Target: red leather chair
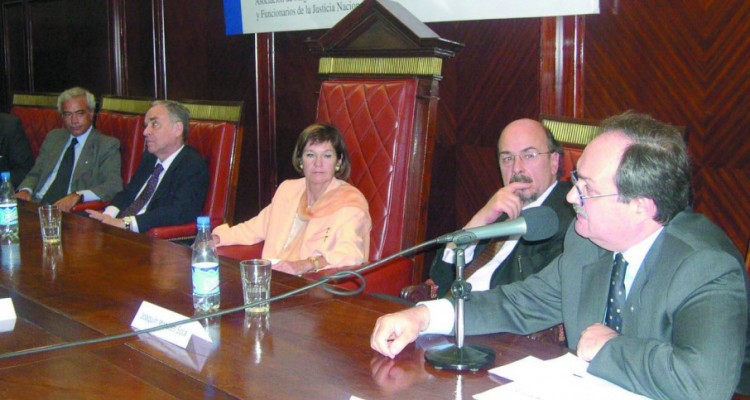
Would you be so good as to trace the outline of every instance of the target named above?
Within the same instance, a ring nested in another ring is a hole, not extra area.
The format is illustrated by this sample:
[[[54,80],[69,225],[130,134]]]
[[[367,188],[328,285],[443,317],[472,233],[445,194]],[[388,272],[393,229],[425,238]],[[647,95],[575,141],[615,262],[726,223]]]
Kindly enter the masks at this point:
[[[119,138],[122,161],[121,165],[123,184],[129,183],[136,171],[144,150],[145,139],[143,133],[145,127],[144,120],[145,114],[151,106],[153,99],[139,98],[131,98],[112,96],[102,96],[101,106],[96,119],[96,128],[104,134]]]
[[[60,94],[48,93],[16,93],[13,97],[13,102],[10,113],[18,117],[21,121],[23,127],[28,137],[34,158],[38,156],[42,144],[48,132],[56,128],[64,127],[62,117],[57,109],[57,99]]]
[[[212,226],[217,226],[233,219],[235,198],[236,194],[242,136],[241,116],[242,102],[211,102],[188,100],[178,100],[191,111],[188,144],[195,148],[204,158],[209,168],[209,187],[202,214],[210,217]],[[192,222],[181,225],[159,227],[150,229],[147,233],[150,237],[174,240],[185,240],[193,238],[197,232],[196,223]]]
[[[143,133],[145,128],[144,117],[154,99],[120,97],[114,96],[102,96],[101,105],[95,121],[96,127],[103,134],[115,137],[120,141],[121,163],[121,173],[124,186],[130,182],[137,168],[143,153],[145,140]],[[108,202],[98,201],[91,201],[78,204],[72,208],[71,212],[77,212],[87,209],[103,210]]]
[[[540,115],[540,122],[551,131],[556,140],[560,143],[563,148],[563,162],[561,166],[563,169],[563,175],[560,180],[570,181],[570,172],[575,169],[576,164],[582,153],[586,145],[596,136],[598,129],[598,123],[595,121],[547,115]]]
[[[370,238],[370,261],[376,261],[415,244],[411,242],[405,228],[405,221],[417,220],[421,211],[417,205],[418,188],[408,187],[406,178],[411,174],[422,170],[424,165],[411,165],[410,153],[414,151],[413,123],[417,85],[417,79],[335,79],[321,83],[316,121],[334,124],[341,131],[351,157],[352,171],[349,181],[361,191],[368,200],[373,225]],[[410,259],[401,258],[365,273],[366,282],[365,291],[398,295],[401,288],[411,283],[413,263]],[[219,254],[230,258],[241,259],[260,257],[262,244],[252,246],[228,246],[219,248]],[[330,274],[340,269],[327,269],[318,273],[305,275],[313,280],[323,274]],[[339,285],[353,289],[359,284],[352,280],[345,280]],[[357,265],[342,269],[357,269]]]

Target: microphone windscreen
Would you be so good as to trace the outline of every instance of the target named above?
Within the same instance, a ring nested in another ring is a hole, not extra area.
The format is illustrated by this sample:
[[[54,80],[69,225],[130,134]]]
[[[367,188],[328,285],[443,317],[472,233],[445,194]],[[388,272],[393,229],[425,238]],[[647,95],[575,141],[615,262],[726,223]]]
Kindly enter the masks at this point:
[[[545,206],[540,206],[527,209],[522,211],[522,216],[526,223],[527,230],[523,237],[526,241],[535,241],[544,240],[550,238],[558,231],[559,225],[559,219],[555,211],[549,207]]]

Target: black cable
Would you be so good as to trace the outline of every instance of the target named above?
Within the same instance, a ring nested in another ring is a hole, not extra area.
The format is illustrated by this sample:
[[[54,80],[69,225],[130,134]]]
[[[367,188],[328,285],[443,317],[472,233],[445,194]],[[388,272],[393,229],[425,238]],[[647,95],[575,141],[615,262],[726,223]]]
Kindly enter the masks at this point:
[[[261,300],[240,306],[190,318],[145,329],[109,336],[46,346],[0,354],[0,360],[52,351],[61,350],[86,345],[95,344],[127,338],[173,327],[196,321],[221,316],[263,304],[285,299],[322,285],[330,281],[351,277],[355,277],[361,281],[361,286],[354,290],[345,290],[337,289],[331,286],[323,286],[323,289],[335,295],[344,296],[352,296],[362,293],[367,283],[362,274],[364,272],[384,264],[389,261],[413,252],[430,245],[436,244],[437,240],[432,240],[401,251],[375,262],[366,265],[358,269],[341,271],[322,277],[316,282],[266,300]]]

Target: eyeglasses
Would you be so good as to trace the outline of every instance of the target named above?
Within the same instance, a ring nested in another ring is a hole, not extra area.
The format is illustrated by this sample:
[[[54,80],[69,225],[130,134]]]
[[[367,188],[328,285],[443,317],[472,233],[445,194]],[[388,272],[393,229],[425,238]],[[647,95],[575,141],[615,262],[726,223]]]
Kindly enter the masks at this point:
[[[617,196],[620,194],[616,193],[609,194],[591,195],[584,195],[582,191],[579,186],[579,181],[576,170],[571,170],[571,178],[573,185],[577,192],[580,200],[580,206],[584,205],[586,199],[598,198],[602,197]]]
[[[500,155],[500,163],[505,166],[512,165],[515,161],[516,157],[518,157],[524,162],[533,162],[539,156],[545,154],[550,154],[554,152],[545,152],[527,151],[529,152],[524,152],[518,155],[509,154],[505,153]]]

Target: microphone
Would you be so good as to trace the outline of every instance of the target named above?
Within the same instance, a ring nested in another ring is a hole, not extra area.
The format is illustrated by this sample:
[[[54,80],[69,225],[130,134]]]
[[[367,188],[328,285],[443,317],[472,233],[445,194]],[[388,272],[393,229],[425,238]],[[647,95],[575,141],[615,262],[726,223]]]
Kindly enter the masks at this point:
[[[479,240],[516,235],[523,235],[523,238],[528,241],[537,241],[547,239],[551,237],[557,232],[559,225],[559,220],[556,213],[549,207],[543,206],[526,209],[522,211],[521,216],[515,219],[474,228],[460,230],[438,237],[437,242],[442,244],[452,242],[458,245],[468,244]]]

